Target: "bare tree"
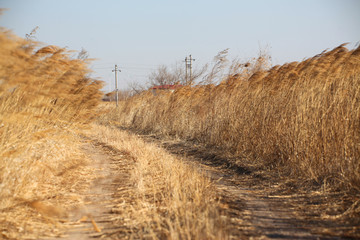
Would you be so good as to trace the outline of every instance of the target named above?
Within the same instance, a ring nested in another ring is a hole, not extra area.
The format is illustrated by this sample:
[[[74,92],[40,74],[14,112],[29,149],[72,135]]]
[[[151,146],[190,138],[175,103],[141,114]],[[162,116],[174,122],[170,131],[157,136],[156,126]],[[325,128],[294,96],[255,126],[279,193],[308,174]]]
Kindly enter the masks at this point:
[[[134,95],[138,94],[147,89],[146,88],[146,87],[137,82],[131,82],[127,84],[129,85],[128,86],[130,93],[131,96]]]
[[[149,78],[149,82],[148,82],[150,86],[163,85],[171,84],[175,84],[178,80],[176,77],[176,75],[171,72],[166,65],[161,65],[154,71],[150,73]]]
[[[149,81],[148,83],[149,87],[155,86],[158,85],[172,85],[176,84],[187,85],[193,85],[198,78],[206,71],[206,65],[200,69],[194,68],[193,71],[191,79],[187,79],[186,76],[185,70],[183,64],[178,62],[179,63],[176,63],[170,67],[168,67],[164,65],[159,66],[158,68],[149,75]]]

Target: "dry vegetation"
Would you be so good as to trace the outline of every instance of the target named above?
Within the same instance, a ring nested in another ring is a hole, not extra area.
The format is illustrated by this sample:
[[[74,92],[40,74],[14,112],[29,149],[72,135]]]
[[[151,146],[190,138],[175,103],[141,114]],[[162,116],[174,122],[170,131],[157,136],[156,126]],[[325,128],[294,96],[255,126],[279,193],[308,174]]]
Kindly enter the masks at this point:
[[[174,93],[168,92],[155,96],[149,90],[120,103],[119,110],[108,116],[113,123],[162,134],[174,135],[187,139],[194,139],[207,144],[220,147],[245,159],[279,172],[284,176],[291,176],[331,188],[342,187],[347,190],[359,192],[360,186],[360,48],[350,51],[342,45],[336,48],[300,62],[287,63],[282,66],[275,66],[268,70],[263,70],[261,57],[253,64],[234,64],[230,75],[218,85],[205,85],[178,89]]]
[[[101,139],[106,144],[120,151],[128,160],[128,166],[131,176],[130,185],[135,187],[124,190],[123,186],[118,186],[118,191],[127,191],[124,196],[111,211],[121,213],[123,221],[118,222],[117,226],[127,226],[129,233],[126,238],[145,239],[228,239],[227,232],[227,225],[228,217],[220,214],[222,206],[212,183],[198,171],[154,144],[146,143],[135,135],[124,132],[114,127],[94,125],[88,135],[95,139]]]
[[[58,206],[65,202],[76,203],[81,199],[75,192],[82,188],[81,180],[85,170],[90,170],[85,167],[86,159],[80,150],[81,142],[75,131],[85,125],[96,115],[95,109],[101,97],[101,82],[91,80],[87,76],[88,72],[85,61],[71,58],[69,51],[53,46],[41,47],[35,42],[30,39],[26,40],[15,36],[1,27],[0,32],[0,171],[0,238],[18,239],[20,238],[35,239],[42,235],[58,235],[62,226],[53,224],[59,223],[59,219],[66,217],[66,210]]]
[[[102,124],[121,125],[202,142],[217,147],[286,176],[290,175],[331,188],[342,187],[347,191],[360,192],[360,48],[350,51],[342,45],[331,51],[325,52],[301,62],[294,62],[266,70],[266,61],[262,55],[251,63],[231,65],[228,76],[217,86],[211,84],[180,88],[173,93],[165,92],[156,96],[147,91],[120,102],[119,111],[112,111],[98,119]],[[37,239],[47,236],[60,236],[64,233],[69,211],[83,200],[80,194],[90,183],[92,171],[89,161],[81,150],[81,135],[99,115],[97,109],[102,95],[100,82],[89,79],[86,59],[73,59],[69,51],[53,46],[42,47],[32,40],[19,38],[4,29],[0,29],[0,145],[0,237],[7,239]],[[210,181],[199,172],[152,144],[146,144],[134,136],[117,130],[113,127],[93,125],[87,135],[119,150],[132,161],[131,176],[132,189],[115,210],[131,229],[130,237],[136,238],[205,239],[218,239],[227,238],[227,218],[222,216],[221,205]],[[218,76],[216,66],[204,83],[211,83]]]
[[[83,193],[89,187],[91,180],[96,178],[88,159],[81,148],[83,144],[80,135],[84,134],[98,139],[126,154],[127,158],[134,166],[131,173],[132,178],[129,184],[135,188],[123,199],[118,199],[120,203],[115,210],[131,230],[127,237],[132,238],[210,239],[226,239],[225,228],[226,217],[220,217],[220,203],[209,180],[193,169],[154,145],[147,144],[133,136],[105,126],[93,126],[89,132],[89,124],[98,114],[96,110],[101,98],[101,83],[88,78],[87,64],[85,60],[71,58],[69,51],[53,46],[41,47],[30,39],[24,40],[1,28],[0,37],[0,119],[0,238],[9,239],[38,239],[46,237],[62,237],[72,224],[69,218],[71,212],[84,205]]]

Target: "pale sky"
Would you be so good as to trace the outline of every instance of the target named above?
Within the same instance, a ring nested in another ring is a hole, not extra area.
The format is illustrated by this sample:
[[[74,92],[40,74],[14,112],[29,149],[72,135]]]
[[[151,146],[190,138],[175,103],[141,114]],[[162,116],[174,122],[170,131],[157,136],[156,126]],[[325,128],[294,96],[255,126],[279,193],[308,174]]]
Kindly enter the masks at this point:
[[[257,55],[259,48],[268,46],[274,64],[282,64],[286,62],[299,61],[317,54],[326,49],[331,49],[345,42],[350,42],[349,47],[354,47],[360,40],[360,0],[254,0],[250,1],[236,0],[181,0],[174,1],[166,0],[96,0],[0,0],[0,7],[9,9],[0,18],[0,25],[23,37],[38,25],[36,39],[41,42],[80,51],[84,47],[89,53],[91,58],[98,59],[91,65],[94,71],[93,76],[99,78],[107,83],[104,90],[109,91],[114,89],[114,75],[111,71],[116,63],[122,71],[119,75],[119,89],[126,89],[128,82],[136,81],[142,83],[146,83],[148,74],[160,65],[172,65],[185,59],[190,53],[196,60],[194,64],[200,66],[209,62],[220,51],[230,47],[230,58],[248,59]]]

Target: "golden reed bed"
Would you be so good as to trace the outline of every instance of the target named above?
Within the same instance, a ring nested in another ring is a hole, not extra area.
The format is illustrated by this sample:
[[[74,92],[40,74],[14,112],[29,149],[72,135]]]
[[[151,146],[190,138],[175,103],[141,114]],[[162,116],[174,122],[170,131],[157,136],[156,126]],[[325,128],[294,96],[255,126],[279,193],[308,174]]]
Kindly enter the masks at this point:
[[[211,145],[215,145],[256,163],[268,166],[277,171],[283,171],[284,176],[300,177],[317,183],[332,186],[343,186],[350,190],[360,191],[360,48],[350,51],[342,45],[336,48],[300,62],[287,63],[281,66],[275,66],[268,70],[250,73],[239,70],[237,74],[231,74],[218,85],[208,85],[180,88],[173,93],[165,92],[155,97],[149,90],[120,103],[119,110],[111,117],[123,125],[164,134],[176,135],[182,138],[194,139]]]

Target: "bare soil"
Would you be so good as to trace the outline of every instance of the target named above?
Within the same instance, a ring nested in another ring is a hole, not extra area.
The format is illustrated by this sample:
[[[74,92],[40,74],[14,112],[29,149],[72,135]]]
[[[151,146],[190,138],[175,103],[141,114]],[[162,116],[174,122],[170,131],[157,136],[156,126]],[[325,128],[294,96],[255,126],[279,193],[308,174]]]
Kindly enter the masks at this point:
[[[85,205],[72,212],[70,219],[72,220],[67,223],[70,227],[64,239],[94,239],[98,238],[111,239],[128,239],[130,235],[136,236],[127,226],[127,221],[129,216],[125,216],[118,211],[123,202],[123,199],[127,199],[131,198],[133,186],[131,179],[130,171],[132,168],[133,161],[126,152],[122,152],[102,142],[93,139],[89,139],[84,145],[83,150],[91,159],[96,172],[94,173],[97,177],[93,180],[89,189],[85,194]]]

